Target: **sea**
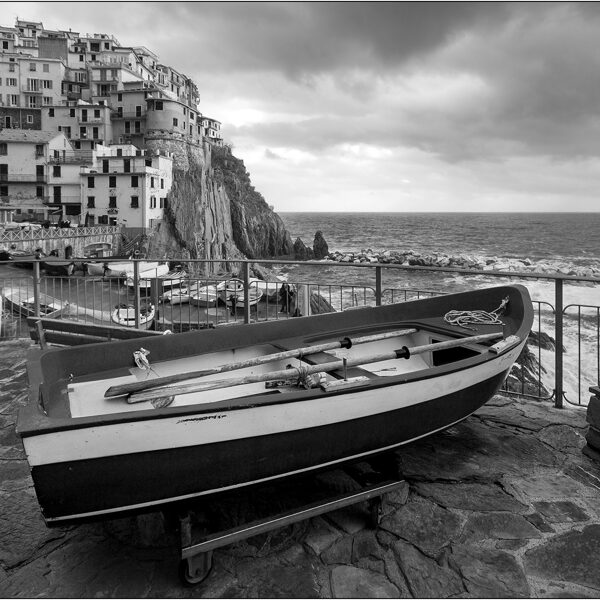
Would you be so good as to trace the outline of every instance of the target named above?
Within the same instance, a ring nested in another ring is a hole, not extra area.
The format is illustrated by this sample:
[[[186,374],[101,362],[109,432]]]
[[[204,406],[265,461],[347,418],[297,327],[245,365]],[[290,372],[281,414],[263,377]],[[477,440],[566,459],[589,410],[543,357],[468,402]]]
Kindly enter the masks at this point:
[[[428,255],[468,255],[478,259],[494,259],[517,266],[525,261],[545,272],[580,272],[587,267],[600,269],[600,213],[384,213],[278,212],[293,240],[300,238],[308,247],[312,247],[315,233],[321,232],[331,252],[357,252],[370,249],[375,252],[390,250]],[[564,309],[565,381],[568,397],[578,403],[586,399],[588,385],[598,385],[600,374],[599,340],[600,332],[600,285],[590,282],[567,282],[564,286]],[[409,291],[447,293],[480,287],[506,284],[509,278],[494,278],[483,272],[468,275],[427,271],[408,271],[383,269],[383,289]],[[510,281],[521,283],[529,289],[537,312],[534,328],[554,336],[555,287],[552,280],[511,277]],[[374,275],[370,269],[347,268],[342,270],[324,262],[319,274],[319,282],[324,277],[337,284],[343,282],[355,286],[374,286]],[[292,267],[284,266],[278,271],[290,281],[310,281],[314,274],[308,266]],[[554,386],[554,356],[552,352],[542,351],[542,380],[551,390]],[[348,290],[335,308],[342,309],[362,299]]]

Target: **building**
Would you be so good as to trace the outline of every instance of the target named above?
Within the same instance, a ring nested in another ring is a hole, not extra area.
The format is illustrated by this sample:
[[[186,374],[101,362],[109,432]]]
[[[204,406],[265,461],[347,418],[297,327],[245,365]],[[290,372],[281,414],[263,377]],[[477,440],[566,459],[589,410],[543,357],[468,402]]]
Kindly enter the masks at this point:
[[[199,89],[189,77],[159,62],[159,57],[146,47],[123,47],[115,37],[103,33],[83,34],[77,32],[45,30],[42,23],[17,19],[14,27],[0,26],[0,132],[32,132],[28,135],[7,135],[0,149],[0,189],[3,203],[37,218],[58,214],[62,217],[111,224],[125,224],[129,227],[147,227],[161,218],[172,176],[167,170],[172,163],[171,157],[144,155],[147,139],[174,139],[197,145],[207,142],[214,145],[223,145],[220,122],[201,114]],[[107,173],[97,168],[100,157],[109,163],[111,181],[116,177],[116,186],[104,185]],[[95,169],[99,174],[97,191],[92,194],[86,184]],[[130,169],[135,168],[140,189],[132,188],[133,174],[125,169],[127,155]],[[10,147],[9,156],[1,154],[7,143]],[[17,154],[23,162],[17,164],[13,159]],[[43,151],[32,150],[34,146],[43,147]]]
[[[81,168],[81,189],[80,194],[83,200],[84,221],[86,225],[102,224],[107,225],[120,225],[130,228],[149,228],[163,218],[163,212],[167,202],[167,196],[172,186],[172,157],[160,154],[151,154],[129,144],[106,146],[99,145],[95,148],[92,164]]]
[[[79,164],[64,164],[67,155],[73,155],[73,148],[64,134],[55,132],[11,129],[1,129],[0,134],[0,207],[14,209],[16,215],[27,215],[27,219],[38,220],[45,220],[56,214],[63,215],[63,203],[76,205],[75,209],[71,208],[64,214],[77,214],[80,208],[79,191]]]

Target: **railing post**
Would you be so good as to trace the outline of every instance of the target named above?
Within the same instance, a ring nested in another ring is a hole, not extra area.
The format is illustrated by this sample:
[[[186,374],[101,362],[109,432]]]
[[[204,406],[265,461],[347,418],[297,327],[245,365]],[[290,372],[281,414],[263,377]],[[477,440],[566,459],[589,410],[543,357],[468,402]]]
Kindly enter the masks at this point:
[[[34,317],[40,317],[40,262],[37,258],[33,264],[33,283],[34,305]]]
[[[555,408],[563,408],[563,279],[558,276],[555,280]]]
[[[250,297],[249,290],[250,268],[250,264],[247,260],[243,264],[243,271],[242,271],[244,287],[244,323],[246,324],[250,323],[250,308],[249,301]]]
[[[139,261],[136,259],[134,259],[133,270],[134,299],[135,326],[138,330],[140,326],[140,288]]]
[[[378,266],[375,269],[375,300],[376,306],[381,306],[382,302],[382,267]]]

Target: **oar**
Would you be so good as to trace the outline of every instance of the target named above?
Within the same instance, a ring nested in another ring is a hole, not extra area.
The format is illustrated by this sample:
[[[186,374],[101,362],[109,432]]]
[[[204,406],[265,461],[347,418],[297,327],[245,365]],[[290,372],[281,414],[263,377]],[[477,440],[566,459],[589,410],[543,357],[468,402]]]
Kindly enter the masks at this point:
[[[284,359],[300,357],[338,348],[349,348],[353,345],[366,343],[415,333],[418,329],[406,329],[358,337],[351,339],[347,337],[341,340],[274,353],[257,357],[243,361],[231,363],[212,368],[182,373],[141,381],[113,386],[105,392],[105,397],[118,396],[132,393],[200,377],[244,368]]]
[[[400,358],[406,358],[432,350],[441,350],[459,346],[469,343],[475,343],[502,337],[503,333],[497,332],[422,345],[410,348],[404,347],[398,350],[351,359],[334,361],[328,363],[297,368],[295,367],[261,374],[229,379],[157,388],[131,394],[127,400],[130,403],[142,402],[165,396],[172,396],[224,388],[253,383],[296,378],[320,372],[327,372],[360,365]]]

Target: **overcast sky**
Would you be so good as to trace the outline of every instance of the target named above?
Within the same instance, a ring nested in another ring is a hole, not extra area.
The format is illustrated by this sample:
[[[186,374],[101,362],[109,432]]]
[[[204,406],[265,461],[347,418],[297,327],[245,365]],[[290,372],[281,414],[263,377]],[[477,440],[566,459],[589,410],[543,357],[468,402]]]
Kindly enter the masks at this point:
[[[162,60],[195,80],[200,90],[202,112],[221,121],[223,136],[247,167],[255,187],[277,211],[599,211],[600,200],[600,3],[481,3],[426,2],[280,3],[140,2],[55,3],[3,2],[0,23],[13,26],[15,17],[42,21],[46,28],[112,34],[124,45],[145,45]]]

